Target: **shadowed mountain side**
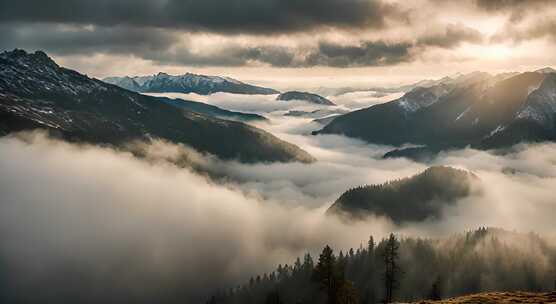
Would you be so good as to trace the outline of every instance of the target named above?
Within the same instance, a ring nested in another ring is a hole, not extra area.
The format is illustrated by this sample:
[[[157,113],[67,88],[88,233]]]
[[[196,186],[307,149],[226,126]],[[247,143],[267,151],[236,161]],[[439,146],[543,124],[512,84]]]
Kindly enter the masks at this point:
[[[483,149],[504,148],[519,142],[535,142],[556,139],[556,126],[554,118],[556,114],[556,73],[527,72],[515,75],[502,74],[493,76],[478,72],[463,76],[461,80],[449,82],[443,82],[430,87],[417,87],[396,100],[349,113],[338,117],[333,120],[321,130],[312,134],[341,134],[370,142],[397,146],[408,143],[438,147],[459,147],[468,145]]]
[[[233,111],[225,110],[216,106],[198,102],[180,99],[172,99],[163,97],[159,97],[161,101],[176,107],[186,110],[208,115],[217,118],[238,121],[242,122],[261,121],[265,121],[268,119],[263,116],[258,114],[238,112]]]
[[[74,71],[60,67],[42,51],[30,54],[20,50],[0,54],[0,134],[42,128],[67,140],[104,144],[121,145],[133,140],[160,138],[176,143],[186,144],[201,152],[207,152],[223,159],[236,159],[243,162],[288,162],[292,161],[311,162],[315,159],[306,152],[294,145],[281,140],[269,133],[243,123],[220,119],[177,107],[168,103],[168,99],[142,95],[93,79]]]
[[[336,215],[346,219],[363,219],[369,215],[385,216],[398,223],[422,221],[431,218],[436,219],[440,218],[443,208],[454,204],[457,200],[472,194],[472,182],[479,179],[470,172],[448,167],[437,166],[429,168],[420,174],[410,177],[384,183],[380,185],[370,185],[357,187],[344,192],[326,212],[330,215]]]

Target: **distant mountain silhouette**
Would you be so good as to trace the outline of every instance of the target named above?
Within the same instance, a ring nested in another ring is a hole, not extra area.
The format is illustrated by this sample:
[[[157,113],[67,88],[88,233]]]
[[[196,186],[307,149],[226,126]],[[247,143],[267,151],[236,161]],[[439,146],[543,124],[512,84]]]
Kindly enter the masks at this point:
[[[201,75],[189,73],[182,75],[171,75],[164,73],[160,73],[151,76],[119,77],[108,77],[103,79],[103,81],[114,84],[126,89],[138,92],[152,92],[165,93],[169,92],[178,93],[196,93],[202,95],[208,95],[219,92],[223,92],[239,94],[259,94],[263,95],[280,94],[276,90],[252,85],[227,77]]]

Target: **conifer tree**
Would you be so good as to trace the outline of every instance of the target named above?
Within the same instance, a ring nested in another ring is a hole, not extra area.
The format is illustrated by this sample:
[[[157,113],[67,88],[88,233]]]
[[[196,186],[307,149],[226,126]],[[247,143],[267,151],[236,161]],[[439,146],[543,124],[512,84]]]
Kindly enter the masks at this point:
[[[319,257],[318,262],[314,270],[313,278],[327,294],[329,304],[337,304],[337,279],[336,258],[333,253],[333,251],[327,244],[323,250]]]
[[[384,278],[385,288],[385,303],[391,303],[393,299],[393,295],[395,290],[399,285],[399,275],[401,274],[401,270],[398,264],[399,254],[399,243],[395,235],[392,232],[386,242],[386,245],[383,253],[383,257],[385,266]]]

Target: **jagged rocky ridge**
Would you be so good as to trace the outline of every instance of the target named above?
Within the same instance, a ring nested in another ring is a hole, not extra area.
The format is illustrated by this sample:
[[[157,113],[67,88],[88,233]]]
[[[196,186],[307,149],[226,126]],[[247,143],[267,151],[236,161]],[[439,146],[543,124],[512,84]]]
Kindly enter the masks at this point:
[[[273,161],[286,162],[293,161],[310,162],[315,159],[306,152],[294,145],[283,141],[264,131],[242,123],[218,118],[171,105],[171,100],[138,94],[59,66],[43,52],[28,53],[22,50],[0,53],[0,136],[23,130],[44,129],[67,140],[116,145],[121,146],[132,140],[143,140],[151,138],[160,138],[171,142],[189,145],[199,151],[213,154],[223,159],[235,159],[245,162],[269,162]]]
[[[279,94],[277,90],[252,85],[227,77],[199,75],[190,73],[175,76],[164,73],[160,73],[151,76],[121,77],[108,77],[103,79],[103,81],[113,84],[132,91],[141,92],[166,93],[196,93],[202,95],[209,95],[218,92],[223,92],[239,94],[257,94],[266,95]]]
[[[509,73],[494,75],[478,72],[442,80],[412,89],[399,99],[342,115],[332,121],[321,130],[313,134],[342,134],[375,143],[393,145],[401,145],[405,143],[424,145],[434,150],[441,150],[452,147],[471,146],[481,149],[504,148],[520,142],[552,141],[556,139],[556,127],[554,118],[556,114],[556,73],[552,73],[549,68],[533,72],[519,73]]]

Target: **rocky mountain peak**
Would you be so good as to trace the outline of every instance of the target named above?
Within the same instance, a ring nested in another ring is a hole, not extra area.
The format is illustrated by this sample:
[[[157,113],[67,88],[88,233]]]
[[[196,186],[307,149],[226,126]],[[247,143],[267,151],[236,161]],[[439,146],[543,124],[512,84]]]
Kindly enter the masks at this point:
[[[0,58],[9,61],[13,63],[17,63],[28,66],[29,65],[47,65],[55,67],[59,67],[47,54],[42,51],[37,51],[33,53],[29,53],[22,49],[15,49],[11,51],[7,51],[0,53]]]

